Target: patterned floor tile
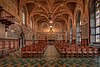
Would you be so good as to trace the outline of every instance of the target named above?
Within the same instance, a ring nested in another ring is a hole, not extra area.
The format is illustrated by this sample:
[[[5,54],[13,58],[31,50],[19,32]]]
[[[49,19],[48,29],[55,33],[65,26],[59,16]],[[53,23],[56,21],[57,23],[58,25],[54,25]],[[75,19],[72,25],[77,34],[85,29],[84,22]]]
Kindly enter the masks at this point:
[[[60,58],[60,56],[58,52],[54,46],[53,45],[49,45],[51,46],[48,46],[44,54],[43,58],[21,58],[20,50],[10,54],[10,55],[0,59],[0,67],[99,67],[99,65],[98,58],[73,58],[75,57],[71,58],[72,57],[66,58]]]

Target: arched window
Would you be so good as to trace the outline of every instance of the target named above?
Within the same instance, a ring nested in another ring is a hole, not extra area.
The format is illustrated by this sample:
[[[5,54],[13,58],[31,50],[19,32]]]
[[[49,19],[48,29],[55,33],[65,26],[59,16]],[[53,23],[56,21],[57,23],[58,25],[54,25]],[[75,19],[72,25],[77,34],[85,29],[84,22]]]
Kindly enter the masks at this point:
[[[81,11],[77,12],[77,16],[76,23],[76,44],[81,44],[81,31],[80,27],[81,23],[81,12],[79,12]]]
[[[26,24],[26,11],[24,7],[22,10],[22,22],[25,26]]]
[[[100,1],[98,0],[92,0],[91,4],[90,5],[90,43],[93,44],[100,44]]]
[[[72,44],[72,20],[70,18],[70,44]]]

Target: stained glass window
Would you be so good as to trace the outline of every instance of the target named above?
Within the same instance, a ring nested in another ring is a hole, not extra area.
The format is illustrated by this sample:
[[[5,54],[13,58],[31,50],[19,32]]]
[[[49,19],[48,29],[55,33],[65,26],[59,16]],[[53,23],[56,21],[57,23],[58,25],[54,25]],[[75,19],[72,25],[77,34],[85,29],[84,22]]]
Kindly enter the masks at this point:
[[[81,23],[81,19],[80,21],[81,16],[81,12],[78,12],[77,18],[76,21],[76,44],[81,44],[81,25],[80,27]]]
[[[90,25],[91,29],[90,36],[90,42],[93,44],[100,44],[100,2],[97,0],[92,0],[92,2],[90,6]]]
[[[22,21],[25,26],[26,24],[26,12],[24,7],[22,10]]]
[[[95,6],[96,10],[96,42],[100,43],[100,2],[96,1],[96,8]]]
[[[100,35],[96,35],[96,42],[100,42]]]
[[[22,12],[22,19],[24,25],[25,23],[25,14],[26,13]]]
[[[70,18],[70,44],[72,44],[72,20]]]

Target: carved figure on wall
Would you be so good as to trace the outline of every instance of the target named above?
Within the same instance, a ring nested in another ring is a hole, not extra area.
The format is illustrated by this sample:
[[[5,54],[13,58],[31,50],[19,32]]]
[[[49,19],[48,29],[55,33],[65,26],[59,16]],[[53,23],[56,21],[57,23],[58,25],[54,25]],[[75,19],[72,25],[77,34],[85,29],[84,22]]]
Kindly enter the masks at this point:
[[[21,29],[21,32],[19,38],[19,44],[20,48],[24,47],[25,45],[25,35],[23,31]]]

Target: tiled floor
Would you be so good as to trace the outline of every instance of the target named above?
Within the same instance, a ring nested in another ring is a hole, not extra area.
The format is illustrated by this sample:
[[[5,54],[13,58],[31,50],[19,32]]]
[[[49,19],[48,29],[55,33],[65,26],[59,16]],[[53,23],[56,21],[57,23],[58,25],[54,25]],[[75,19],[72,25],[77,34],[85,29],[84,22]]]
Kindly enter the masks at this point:
[[[43,58],[21,58],[20,54],[20,50],[13,53],[8,56],[4,57],[5,58],[0,59],[0,67],[99,67],[99,63],[98,60],[99,62],[98,58],[60,58],[59,54],[53,45],[49,45],[51,46],[48,46],[44,54]]]
[[[54,60],[58,60],[56,59],[60,58],[60,56],[57,50],[53,45],[49,45],[46,50],[43,57],[46,61]]]

